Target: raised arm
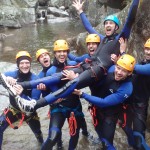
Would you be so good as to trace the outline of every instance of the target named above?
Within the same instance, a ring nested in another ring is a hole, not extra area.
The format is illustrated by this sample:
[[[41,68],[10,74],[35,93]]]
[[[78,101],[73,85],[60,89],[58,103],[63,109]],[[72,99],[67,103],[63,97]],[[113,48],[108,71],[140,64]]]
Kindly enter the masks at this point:
[[[119,38],[122,37],[126,39],[128,39],[129,38],[132,26],[135,20],[138,7],[139,3],[139,0],[133,0],[132,4],[129,11],[128,16],[124,25],[123,29],[120,34],[119,37]]]
[[[83,25],[87,31],[88,32],[91,34],[94,33],[99,35],[101,40],[102,39],[105,37],[101,34],[100,34],[94,29],[89,21],[86,16],[84,12],[83,11],[83,6],[84,2],[81,1],[83,0],[74,0],[72,5],[74,6],[77,11],[77,12],[80,16],[81,20],[83,24]]]

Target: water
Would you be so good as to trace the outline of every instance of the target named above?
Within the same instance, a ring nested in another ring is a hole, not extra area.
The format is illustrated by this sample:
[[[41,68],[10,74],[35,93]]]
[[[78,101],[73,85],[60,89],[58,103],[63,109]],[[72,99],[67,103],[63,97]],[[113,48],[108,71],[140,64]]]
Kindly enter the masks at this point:
[[[27,26],[19,29],[0,29],[0,33],[2,33],[8,35],[3,41],[0,41],[1,45],[0,51],[1,49],[0,59],[1,61],[14,62],[14,58],[17,51],[21,50],[25,50],[29,51],[32,55],[33,56],[33,60],[35,60],[35,53],[37,49],[41,48],[45,48],[50,49],[51,52],[52,50],[53,44],[55,40],[60,39],[66,39],[77,35],[81,32],[83,32],[85,31],[83,27],[80,23],[80,21],[78,22],[66,20],[67,21],[62,22],[58,22],[58,21],[50,23],[51,22],[43,22],[30,25]]]

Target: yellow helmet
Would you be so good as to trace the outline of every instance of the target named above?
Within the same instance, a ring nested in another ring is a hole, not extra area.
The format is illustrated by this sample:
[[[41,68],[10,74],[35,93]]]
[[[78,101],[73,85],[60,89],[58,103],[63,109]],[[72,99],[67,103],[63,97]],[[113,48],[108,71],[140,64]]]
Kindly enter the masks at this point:
[[[62,51],[66,50],[69,51],[69,47],[67,41],[65,40],[58,40],[54,42],[54,51]]]
[[[117,64],[118,65],[127,70],[132,72],[134,69],[135,64],[136,62],[134,57],[128,54],[125,54],[123,55],[118,59]]]
[[[96,34],[89,34],[86,38],[86,43],[91,42],[101,43],[100,42],[100,37]]]
[[[16,55],[16,60],[19,58],[23,56],[29,57],[31,60],[31,58],[30,54],[26,51],[19,51]]]
[[[41,54],[42,55],[44,53],[46,53],[50,55],[50,54],[47,49],[40,49],[36,51],[36,60],[37,58],[37,61]]]
[[[146,42],[144,46],[145,47],[150,48],[150,37]]]

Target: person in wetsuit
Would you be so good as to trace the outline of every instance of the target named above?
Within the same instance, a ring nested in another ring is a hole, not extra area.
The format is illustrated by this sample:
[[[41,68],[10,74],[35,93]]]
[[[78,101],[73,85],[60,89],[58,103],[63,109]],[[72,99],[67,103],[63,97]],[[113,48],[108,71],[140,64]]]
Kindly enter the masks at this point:
[[[43,69],[39,72],[38,77],[41,78],[46,77],[47,70],[50,69],[50,68],[52,65],[51,63],[50,52],[46,49],[41,48],[43,49],[38,49],[36,52],[36,60],[41,64],[42,68]],[[41,83],[42,84],[37,85],[37,89],[41,90],[42,96],[43,97],[50,93],[51,91],[50,89],[46,88],[46,86],[45,85]],[[60,135],[60,138],[57,143],[57,148],[58,150],[63,149],[63,143]],[[51,115],[49,114],[50,112],[49,110],[48,114]]]
[[[103,144],[103,149],[111,150],[115,150],[115,148],[113,145],[113,140],[115,132],[117,120],[118,120],[119,115],[121,107],[124,101],[126,101],[129,96],[131,95],[133,88],[131,80],[132,71],[133,71],[135,63],[135,59],[131,55],[125,54],[119,58],[117,62],[114,70],[109,72],[109,69],[107,75],[102,82],[99,83],[92,88],[91,86],[91,90],[93,95],[90,95],[80,91],[81,90],[75,90],[74,94],[75,93],[89,102],[96,106],[95,109],[95,114],[96,120],[95,129],[97,133]]]
[[[76,56],[70,53],[68,55],[69,60],[76,61],[78,63],[80,63],[84,61],[89,61],[89,60],[93,54],[94,54],[97,49],[99,44],[100,44],[100,37],[96,34],[88,34],[85,41],[87,45],[87,47],[88,53],[84,54],[81,56]],[[93,139],[93,137],[88,135],[90,134],[89,133],[87,134],[88,133],[83,130],[82,133],[84,135],[87,137],[88,137],[88,139],[95,143],[100,143],[99,139]],[[84,124],[83,125],[84,127]]]
[[[32,109],[37,109],[44,106],[54,102],[55,101],[59,98],[63,98],[67,96],[71,93],[72,93],[75,88],[83,88],[87,86],[89,86],[98,81],[100,81],[107,72],[107,70],[113,63],[110,56],[113,54],[120,55],[119,48],[120,48],[120,44],[118,40],[122,37],[126,39],[128,39],[130,34],[131,28],[134,22],[137,10],[139,4],[139,0],[133,0],[132,4],[130,8],[129,13],[123,28],[120,33],[121,34],[117,34],[116,32],[119,28],[119,21],[117,17],[113,15],[111,15],[105,18],[104,22],[105,36],[99,34],[101,40],[97,50],[91,58],[91,62],[89,63],[82,63],[81,67],[79,68],[73,69],[75,73],[79,73],[80,74],[77,78],[73,80],[68,82],[63,88],[46,96],[46,97],[42,98],[36,102],[36,101],[33,100],[32,102],[26,102],[26,100],[22,99],[20,99],[18,95],[17,99],[19,106],[20,104],[20,109],[22,106],[24,110],[32,111]],[[31,82],[18,83],[21,85],[25,88],[34,88],[40,83],[44,83],[46,86],[60,83],[62,78],[64,77],[63,74],[59,73],[60,74],[55,74],[49,77],[45,78]],[[85,14],[82,12],[80,15],[83,22],[87,27],[91,27],[89,23],[86,19]],[[94,33],[96,32],[93,28],[89,28],[91,29],[90,33]]]
[[[39,72],[38,77],[41,78],[46,77],[47,70],[52,66],[51,64],[51,60],[49,51],[46,49],[45,49],[41,48],[43,49],[38,49],[36,52],[36,59],[40,64],[42,66],[42,70]],[[41,90],[42,88],[42,95],[43,97],[50,93],[50,91],[46,90],[46,88],[44,84],[40,84],[39,86],[38,84],[38,89]]]
[[[51,116],[49,128],[49,131],[47,139],[42,146],[41,150],[48,150],[52,149],[56,142],[57,142],[61,135],[61,130],[63,126],[66,119],[70,122],[69,123],[74,124],[74,126],[70,126],[70,130],[73,129],[73,133],[70,133],[71,135],[69,143],[69,150],[72,150],[76,148],[78,141],[80,128],[82,127],[82,124],[86,124],[82,110],[82,106],[79,97],[76,95],[72,94],[70,95],[64,99],[62,101],[51,104],[51,108],[50,112]],[[50,76],[55,73],[60,72],[65,68],[65,66],[75,65],[78,64],[74,61],[67,61],[67,57],[69,52],[69,48],[68,43],[64,40],[58,40],[54,42],[54,58],[52,67],[47,71],[46,76]],[[55,91],[63,86],[66,82],[67,81],[63,81],[63,82],[57,85],[50,86],[51,91]],[[69,121],[73,116],[73,122],[71,122]],[[84,129],[86,133],[87,134],[88,134],[87,130],[87,126],[86,125],[86,130]],[[70,117],[72,113],[75,114],[71,117]],[[75,119],[75,123],[74,121]],[[75,129],[74,127],[75,125]]]
[[[88,34],[86,38],[86,41],[88,53],[86,54],[81,55],[83,56],[76,56],[70,53],[68,54],[68,58],[73,61],[76,61],[78,63],[84,62],[86,59],[90,59],[93,54],[94,54],[97,49],[99,44],[100,44],[100,37],[96,34]]]
[[[15,99],[10,94],[9,96],[9,100],[10,104],[9,105],[0,116],[0,149],[1,149],[3,137],[3,134],[6,128],[9,126],[14,129],[17,129],[22,125],[23,121],[27,121],[26,122],[29,126],[34,134],[39,143],[42,144],[43,142],[43,137],[41,129],[41,127],[38,115],[36,111],[32,112],[34,113],[26,114],[20,110],[17,104]],[[14,83],[17,81],[18,82],[29,81],[37,79],[37,76],[30,71],[31,67],[31,58],[30,54],[26,51],[19,51],[16,55],[16,61],[18,69],[14,71],[11,71],[5,72],[5,75],[9,78],[7,78],[9,83],[13,84]],[[40,95],[40,91],[39,91],[35,89],[24,89],[23,92],[21,86],[15,86],[17,87],[13,87],[17,90],[21,97],[28,99],[28,97],[30,97],[35,99],[39,99]],[[19,124],[15,126],[13,123],[17,121],[19,120]]]
[[[150,146],[147,145],[145,140],[146,122],[147,118],[148,104],[150,96],[150,39],[148,39],[145,44],[144,47],[144,60],[140,62],[135,66],[133,80],[133,93],[129,100],[130,100],[131,105],[133,113],[132,122],[133,120],[133,126],[134,144],[134,148],[137,150],[150,150]],[[127,117],[132,117],[130,116],[129,116]]]

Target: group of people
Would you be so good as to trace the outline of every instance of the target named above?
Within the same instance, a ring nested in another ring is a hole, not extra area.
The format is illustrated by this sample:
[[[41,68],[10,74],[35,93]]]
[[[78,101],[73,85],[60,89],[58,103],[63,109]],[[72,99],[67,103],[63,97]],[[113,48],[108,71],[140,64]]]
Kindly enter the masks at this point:
[[[58,40],[54,42],[53,51],[54,57],[53,62],[51,65],[50,55],[47,49],[39,49],[36,53],[36,58],[43,68],[37,77],[30,72],[31,62],[31,55],[26,51],[19,51],[16,56],[16,61],[18,69],[17,71],[9,72],[0,75],[1,83],[8,91],[10,95],[10,104],[9,106],[0,117],[1,122],[0,127],[0,138],[2,146],[3,131],[10,125],[14,129],[19,127],[24,120],[28,123],[35,135],[38,141],[42,144],[41,149],[44,150],[51,150],[56,143],[59,150],[62,148],[62,128],[66,119],[68,120],[70,131],[70,138],[68,150],[72,150],[76,149],[78,141],[80,129],[82,129],[82,134],[88,137],[90,135],[87,130],[87,126],[82,109],[80,98],[83,98],[90,103],[90,109],[96,133],[102,143],[103,149],[111,150],[115,150],[113,143],[114,136],[117,122],[119,121],[122,128],[127,135],[128,143],[131,146],[136,150],[149,150],[150,148],[146,143],[145,138],[146,124],[149,95],[150,70],[150,39],[147,40],[144,46],[144,60],[136,64],[136,61],[134,57],[126,53],[127,40],[128,40],[132,26],[134,22],[137,10],[139,4],[139,0],[133,0],[129,13],[123,28],[119,35],[117,32],[120,26],[120,22],[117,16],[111,15],[105,18],[104,23],[104,27],[105,35],[99,34],[91,25],[82,9],[83,3],[79,0],[74,0],[73,5],[79,14],[85,28],[90,33],[86,38],[88,53],[78,57],[69,53],[70,50],[67,41],[63,39]],[[44,143],[40,127],[40,123],[36,112],[37,109],[50,104],[50,124],[47,138]],[[90,95],[79,90],[86,87],[89,87],[91,91]],[[17,121],[20,118],[20,122],[18,126],[13,126],[13,122]],[[36,126],[33,126],[36,120]]]

